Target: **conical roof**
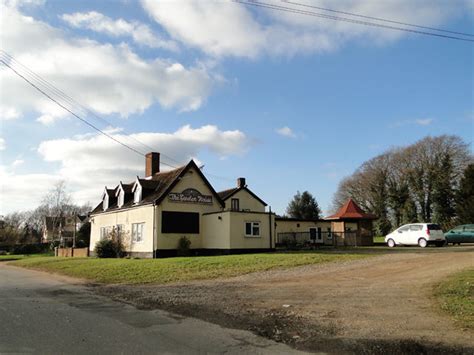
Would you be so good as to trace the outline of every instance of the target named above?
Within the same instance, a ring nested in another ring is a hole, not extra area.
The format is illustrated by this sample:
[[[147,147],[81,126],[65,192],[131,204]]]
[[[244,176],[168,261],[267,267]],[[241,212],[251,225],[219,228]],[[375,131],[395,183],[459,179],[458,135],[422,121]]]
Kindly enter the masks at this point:
[[[355,219],[378,219],[374,214],[367,213],[358,206],[355,201],[350,198],[335,214],[325,218],[327,220],[334,220]]]

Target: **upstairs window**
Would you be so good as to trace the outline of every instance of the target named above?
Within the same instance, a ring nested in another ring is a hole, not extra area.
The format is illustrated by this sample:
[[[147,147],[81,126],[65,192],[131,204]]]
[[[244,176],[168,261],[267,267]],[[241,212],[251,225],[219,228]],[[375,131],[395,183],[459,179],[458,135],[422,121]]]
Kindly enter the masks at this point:
[[[140,203],[140,202],[142,198],[142,189],[140,185],[138,185],[135,190],[134,195],[134,203],[136,204]]]
[[[103,209],[105,212],[108,208],[109,202],[109,197],[107,193],[104,195],[103,204]]]
[[[234,211],[239,211],[240,209],[239,203],[239,199],[235,198],[232,198],[231,201],[231,210]]]
[[[122,190],[121,189],[118,196],[118,200],[117,203],[119,208],[123,206],[124,202],[124,191]]]

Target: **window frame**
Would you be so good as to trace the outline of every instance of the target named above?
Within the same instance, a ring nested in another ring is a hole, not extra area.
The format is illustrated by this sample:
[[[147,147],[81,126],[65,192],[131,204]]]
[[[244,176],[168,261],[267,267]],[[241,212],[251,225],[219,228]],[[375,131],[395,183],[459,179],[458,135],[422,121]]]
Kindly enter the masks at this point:
[[[240,200],[237,198],[231,198],[231,211],[239,211],[240,209]],[[236,207],[234,206],[236,203]]]
[[[139,222],[137,223],[132,223],[131,232],[131,239],[132,243],[141,243],[144,241],[145,231],[145,222]],[[140,226],[141,227],[140,240],[138,240],[138,226]]]
[[[245,221],[244,224],[244,233],[245,237],[254,238],[261,238],[261,222],[259,221]],[[250,223],[250,226],[251,234],[248,234],[247,231],[247,225],[249,225]],[[258,234],[255,234],[255,228],[258,228]]]

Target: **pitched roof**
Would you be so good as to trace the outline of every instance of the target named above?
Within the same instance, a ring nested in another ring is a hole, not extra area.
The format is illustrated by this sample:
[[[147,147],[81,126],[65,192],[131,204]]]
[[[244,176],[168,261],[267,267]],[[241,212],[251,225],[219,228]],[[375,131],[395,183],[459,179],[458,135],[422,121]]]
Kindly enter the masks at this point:
[[[377,216],[371,214],[364,211],[356,204],[354,200],[349,199],[336,213],[324,219],[329,220],[333,220],[354,219],[377,219]]]
[[[219,195],[215,191],[193,160],[192,160],[186,165],[169,171],[156,173],[150,179],[137,179],[142,188],[142,200],[137,204],[134,203],[133,198],[125,202],[122,207],[118,208],[116,201],[113,205],[109,203],[109,207],[107,211],[103,211],[102,206],[102,201],[90,214],[98,214],[103,212],[109,212],[115,210],[121,210],[121,209],[150,204],[159,204],[177,184],[182,176],[191,168],[194,167],[195,169],[221,205],[224,204]],[[130,184],[135,185],[135,182]]]
[[[225,200],[239,190],[239,189],[240,188],[236,187],[234,188],[233,188],[225,190],[218,192],[218,195],[222,198],[220,199]]]
[[[245,186],[241,187],[237,187],[225,190],[218,192],[218,194],[223,201],[227,200],[229,198],[235,194],[239,191],[244,190],[246,191],[252,196],[264,205],[267,206],[267,203],[266,203],[254,193],[249,189]]]

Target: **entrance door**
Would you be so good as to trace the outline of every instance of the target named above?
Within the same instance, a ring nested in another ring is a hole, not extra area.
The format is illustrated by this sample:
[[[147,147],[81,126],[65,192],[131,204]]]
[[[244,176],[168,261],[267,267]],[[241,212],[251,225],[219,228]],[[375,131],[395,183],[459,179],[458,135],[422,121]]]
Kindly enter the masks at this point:
[[[309,229],[310,235],[310,240],[314,243],[323,243],[322,231],[320,227],[316,228],[311,228]]]
[[[317,229],[317,233],[316,242],[319,243],[323,243],[322,230],[319,226]]]

